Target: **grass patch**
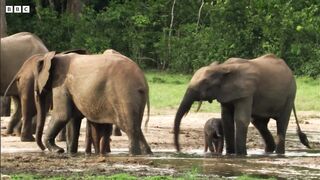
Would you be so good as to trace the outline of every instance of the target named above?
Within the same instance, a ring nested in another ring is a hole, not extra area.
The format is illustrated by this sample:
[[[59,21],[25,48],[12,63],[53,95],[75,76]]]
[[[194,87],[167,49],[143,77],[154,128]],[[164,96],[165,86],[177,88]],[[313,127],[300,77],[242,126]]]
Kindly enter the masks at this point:
[[[296,98],[295,102],[296,108],[299,111],[303,110],[304,111],[320,111],[320,79],[314,79],[306,77],[299,77],[295,80],[297,80],[297,91]]]
[[[150,92],[150,101],[152,109],[163,110],[177,110],[187,88],[189,82],[192,76],[183,74],[176,74],[164,72],[151,71],[153,72],[147,72],[146,75],[149,84]],[[219,103],[215,102],[211,104],[207,102],[203,102],[200,112],[220,112],[220,107]],[[191,112],[195,111],[197,107],[197,103],[194,103],[193,108],[192,106]]]
[[[164,72],[150,71],[145,73],[146,75],[150,89],[150,102],[153,109],[160,110],[172,110],[176,111],[182,99],[192,75],[170,73]],[[315,79],[304,77],[297,77],[297,91],[295,103],[297,111],[320,111],[320,79]],[[215,101],[211,104],[207,102],[203,102],[200,112],[220,112],[220,107],[219,102]],[[194,103],[191,112],[195,111],[198,103]]]

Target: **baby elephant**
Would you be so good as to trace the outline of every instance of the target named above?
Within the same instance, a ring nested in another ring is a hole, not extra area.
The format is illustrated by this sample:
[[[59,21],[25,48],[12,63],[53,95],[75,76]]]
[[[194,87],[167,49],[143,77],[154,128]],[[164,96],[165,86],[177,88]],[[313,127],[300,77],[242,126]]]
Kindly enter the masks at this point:
[[[92,143],[95,151],[95,154],[99,154],[102,156],[106,154],[111,152],[110,145],[111,140],[110,137],[112,133],[112,128],[113,130],[112,124],[107,123],[101,124],[95,123],[88,120],[87,122],[86,133],[86,141],[85,139],[86,148],[85,150],[86,154],[91,154],[91,147]]]
[[[223,150],[224,142],[224,135],[223,131],[222,120],[219,118],[210,118],[205,124],[204,128],[205,144],[205,150],[203,151],[207,152],[209,146],[209,150],[212,152],[221,154]]]

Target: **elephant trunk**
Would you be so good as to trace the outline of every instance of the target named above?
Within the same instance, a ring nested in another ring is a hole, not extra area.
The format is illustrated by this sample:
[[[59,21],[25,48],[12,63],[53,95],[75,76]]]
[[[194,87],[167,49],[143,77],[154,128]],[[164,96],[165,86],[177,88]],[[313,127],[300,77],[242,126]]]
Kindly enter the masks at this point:
[[[176,114],[174,124],[174,140],[175,146],[177,151],[180,151],[179,138],[180,125],[182,117],[186,115],[189,111],[192,105],[195,100],[196,94],[194,90],[188,89],[185,94]]]
[[[41,95],[37,94],[35,96],[36,107],[37,113],[37,118],[36,135],[36,140],[37,144],[40,148],[41,150],[45,150],[46,148],[43,143],[42,140],[43,131],[45,122],[46,114],[44,108],[44,101],[41,97]],[[36,93],[38,92],[34,92]]]

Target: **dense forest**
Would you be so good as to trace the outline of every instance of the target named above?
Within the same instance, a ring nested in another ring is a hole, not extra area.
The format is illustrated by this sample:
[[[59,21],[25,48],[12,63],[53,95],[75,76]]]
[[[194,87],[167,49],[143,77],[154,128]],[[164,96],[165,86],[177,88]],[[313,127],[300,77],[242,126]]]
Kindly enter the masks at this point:
[[[284,59],[294,71],[296,75],[304,75],[318,78],[320,74],[320,0],[314,0],[35,0],[31,1],[7,0],[7,5],[30,5],[31,12],[27,14],[6,14],[7,26],[7,33],[11,34],[23,31],[28,31],[37,34],[45,43],[50,50],[62,51],[73,48],[85,48],[91,53],[99,53],[108,48],[114,49],[133,59],[143,68],[166,70],[177,72],[191,72],[214,61],[223,61],[230,57],[252,58],[267,53],[273,53]]]

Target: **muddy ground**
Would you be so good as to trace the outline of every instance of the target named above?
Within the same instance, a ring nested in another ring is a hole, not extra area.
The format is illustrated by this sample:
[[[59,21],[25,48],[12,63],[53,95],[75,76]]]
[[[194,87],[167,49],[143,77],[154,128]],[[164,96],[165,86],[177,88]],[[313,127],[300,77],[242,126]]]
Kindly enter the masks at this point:
[[[132,157],[128,155],[128,143],[126,134],[120,137],[112,136],[111,148],[112,152],[107,157],[103,158],[96,156],[85,156],[84,151],[85,119],[82,123],[79,147],[79,152],[76,156],[71,157],[66,154],[59,155],[48,152],[48,150],[42,152],[37,146],[35,142],[20,142],[19,137],[1,135],[1,175],[7,175],[23,173],[39,174],[45,176],[55,176],[60,175],[69,176],[73,174],[87,175],[110,175],[116,173],[127,173],[138,176],[166,175],[173,176],[182,176],[193,171],[197,173],[197,179],[208,178],[232,178],[244,174],[255,175],[263,177],[272,177],[290,179],[320,179],[320,112],[298,112],[301,123],[301,127],[308,136],[310,142],[313,149],[309,150],[300,143],[295,132],[296,126],[294,119],[291,118],[287,133],[286,150],[286,155],[280,156],[274,154],[268,155],[264,155],[263,150],[264,146],[261,138],[256,129],[250,124],[247,142],[248,156],[242,157],[229,156],[225,155],[219,156],[208,153],[203,153],[203,126],[207,119],[220,116],[219,114],[211,113],[189,113],[187,117],[182,120],[181,129],[180,140],[183,153],[176,153],[174,149],[172,128],[173,126],[174,112],[165,112],[169,115],[151,115],[147,133],[144,129],[146,138],[154,153],[152,156],[138,156]],[[4,116],[1,120],[1,132],[3,133],[9,118]],[[274,135],[276,131],[275,121],[270,121],[269,127]],[[59,142],[58,144],[65,148],[65,142]]]

